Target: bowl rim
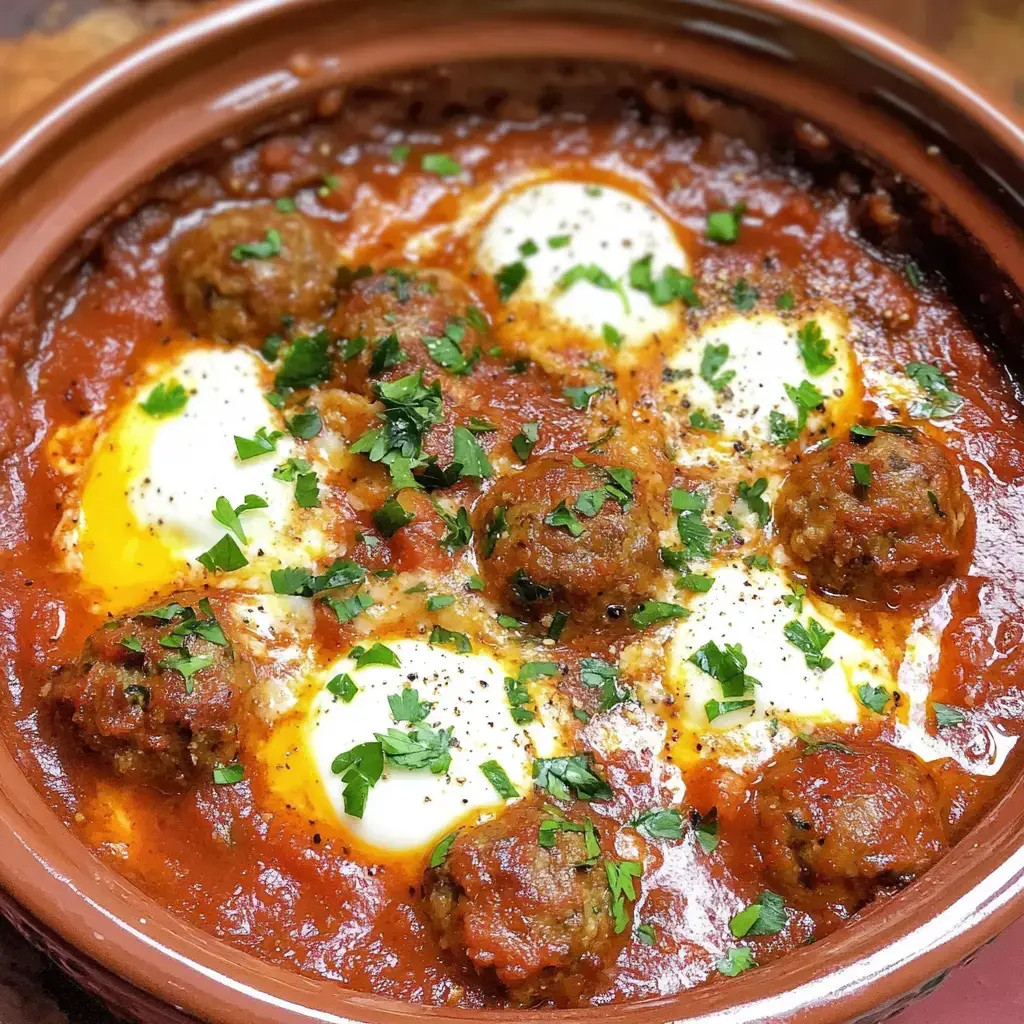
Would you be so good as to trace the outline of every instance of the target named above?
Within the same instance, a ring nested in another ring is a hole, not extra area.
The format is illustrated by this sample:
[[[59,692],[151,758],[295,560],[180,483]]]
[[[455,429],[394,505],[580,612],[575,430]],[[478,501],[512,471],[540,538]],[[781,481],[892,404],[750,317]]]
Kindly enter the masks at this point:
[[[528,1017],[521,1011],[463,1011],[412,1004],[351,992],[335,982],[315,981],[260,963],[163,911],[90,855],[84,869],[77,840],[68,836],[63,849],[39,826],[42,819],[56,818],[38,793],[20,793],[16,800],[0,781],[0,834],[11,840],[0,864],[0,884],[45,926],[86,957],[140,989],[193,1016],[234,1024],[257,1019],[291,1022],[364,1020],[387,1024],[405,1024],[416,1016],[441,1021],[479,1020],[484,1013],[510,1020]],[[856,935],[845,936],[842,968],[825,977],[808,949],[794,951],[769,968],[731,980],[726,1000],[709,994],[709,987],[658,999],[600,1008],[604,1020],[685,1021],[689,1024],[752,1024],[756,1021],[804,1024],[841,1024],[864,1013],[898,1005],[904,994],[920,987],[988,941],[1024,911],[1024,778],[1018,777],[992,813],[1010,804],[1020,805],[983,851],[973,832],[907,892],[867,916],[898,934],[898,941],[884,947]],[[270,19],[297,15],[325,0],[244,0],[197,13],[114,54],[100,67],[87,70],[13,125],[0,144],[0,196],[77,123],[81,123],[142,82],[176,65],[187,52],[227,40]],[[929,93],[942,95],[1024,166],[1024,129],[967,76],[924,48],[874,19],[813,0],[695,0],[700,5],[761,13],[832,39],[919,82]],[[59,253],[42,247],[16,272],[0,268],[0,308]],[[941,912],[911,927],[898,921],[907,909],[906,894],[919,906],[941,903]],[[966,889],[957,870],[973,852],[987,866]],[[595,1010],[544,1012],[562,1022],[588,1020]],[[144,913],[134,921],[110,911],[109,904],[122,901]],[[1024,251],[1010,254],[1016,280],[1024,283]],[[160,926],[161,941],[143,929],[149,922]],[[354,7],[353,0],[338,0],[339,6]],[[84,225],[63,232],[75,237]],[[657,53],[635,57],[642,64]]]

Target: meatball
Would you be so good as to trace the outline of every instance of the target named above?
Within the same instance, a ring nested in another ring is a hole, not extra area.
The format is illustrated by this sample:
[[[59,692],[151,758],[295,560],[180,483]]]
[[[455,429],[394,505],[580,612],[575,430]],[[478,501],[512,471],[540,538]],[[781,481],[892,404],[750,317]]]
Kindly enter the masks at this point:
[[[577,466],[564,456],[533,459],[521,472],[502,478],[474,509],[476,542],[483,574],[496,601],[538,615],[554,607],[568,605],[578,613],[602,615],[611,607],[647,594],[658,567],[659,504],[651,490],[658,485],[653,475],[636,476],[634,496],[628,500],[611,475],[619,470],[596,464]]]
[[[211,215],[177,241],[171,253],[170,270],[172,287],[196,332],[228,341],[260,344],[267,335],[281,330],[283,318],[291,317],[300,323],[315,324],[328,314],[335,303],[339,258],[336,246],[324,226],[300,213],[284,214],[269,206],[225,210]]]
[[[368,376],[390,378],[424,369],[435,375],[441,372],[440,365],[429,353],[423,338],[442,339],[448,369],[460,369],[459,352],[467,362],[483,348],[486,323],[479,312],[466,314],[476,307],[464,284],[448,272],[435,270],[411,273],[397,268],[390,268],[383,272],[357,278],[342,296],[330,326],[337,335],[346,340],[363,339],[367,345],[340,365],[339,372],[343,385],[354,391],[365,391]],[[386,342],[393,335],[397,343]]]
[[[789,552],[806,565],[815,585],[826,591],[873,600],[898,600],[902,593],[931,588],[954,569],[964,538],[969,506],[953,461],[935,441],[910,428],[893,433],[880,430],[876,436],[846,441],[806,454],[790,473],[780,493],[775,512],[778,531]]]
[[[237,756],[237,723],[241,699],[253,683],[249,667],[234,654],[207,601],[194,594],[179,594],[163,605],[111,623],[89,636],[78,662],[60,669],[43,694],[57,722],[68,724],[78,743],[105,759],[119,776],[167,787],[185,787],[200,771],[207,772],[217,763],[229,763]]]
[[[857,742],[846,744],[826,744],[784,751],[756,781],[754,806],[759,828],[755,843],[776,886],[796,905],[838,902],[851,911],[870,899],[879,887],[904,885],[937,861],[948,850],[939,791],[925,764],[916,755],[884,743]]]
[[[499,818],[459,832],[441,867],[427,869],[424,885],[427,913],[440,933],[442,945],[486,977],[496,977],[519,1003],[530,1004],[546,999],[569,1004],[583,984],[580,978],[600,968],[616,941],[610,914],[611,898],[606,875],[600,864],[592,867],[582,832],[558,831],[550,848],[539,845],[539,826],[553,815],[535,806],[522,804],[508,808]]]

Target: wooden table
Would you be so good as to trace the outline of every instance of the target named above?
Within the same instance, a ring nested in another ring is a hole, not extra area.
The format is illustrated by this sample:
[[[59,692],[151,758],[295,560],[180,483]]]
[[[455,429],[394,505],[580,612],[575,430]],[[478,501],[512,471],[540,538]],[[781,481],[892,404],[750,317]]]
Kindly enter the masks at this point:
[[[110,50],[197,6],[197,0],[60,0],[0,0],[0,128],[46,95],[51,89]],[[1019,105],[1024,118],[1024,0],[849,0],[848,6],[868,12],[932,46],[963,67],[1001,99]],[[1023,920],[983,951],[972,965],[958,970],[934,993],[901,1016],[899,1024],[1024,1024],[1024,978],[1016,962],[1024,949]],[[0,921],[0,1024],[113,1024],[113,1019],[72,983],[54,965],[28,948],[11,929]]]

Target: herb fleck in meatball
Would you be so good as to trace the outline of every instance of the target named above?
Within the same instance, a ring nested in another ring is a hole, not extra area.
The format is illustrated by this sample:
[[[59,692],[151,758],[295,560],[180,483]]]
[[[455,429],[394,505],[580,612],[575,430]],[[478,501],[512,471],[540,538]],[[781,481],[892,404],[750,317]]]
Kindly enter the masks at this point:
[[[354,391],[365,391],[368,377],[389,379],[422,369],[436,377],[446,370],[458,376],[467,372],[482,352],[487,324],[463,283],[447,271],[427,270],[412,273],[392,267],[384,272],[356,278],[342,294],[330,328],[349,344],[354,353],[340,363],[339,374],[345,386]]]
[[[656,482],[652,474],[640,479],[627,469],[593,464],[577,466],[564,456],[532,459],[522,471],[502,478],[475,508],[475,534],[482,572],[494,597],[505,605],[538,615],[557,605],[600,616],[609,608],[647,595],[658,567],[659,503],[650,491]]]
[[[163,605],[107,625],[90,636],[77,663],[62,668],[43,693],[58,723],[67,723],[82,746],[106,759],[119,776],[167,787],[184,787],[199,771],[208,772],[215,764],[232,762],[237,755],[237,723],[241,699],[253,683],[249,666],[236,658],[208,602],[194,594],[179,594]]]
[[[871,898],[878,888],[904,885],[936,862],[948,849],[938,788],[924,763],[913,754],[884,743],[853,742],[848,744],[825,744],[787,750],[767,767],[755,784],[755,807],[759,829],[755,842],[776,887],[796,905],[839,903],[852,911]]]
[[[428,914],[440,933],[442,945],[482,974],[495,976],[518,1002],[530,1004],[547,999],[570,1005],[586,984],[586,979],[608,958],[617,943],[610,914],[611,898],[605,871],[589,857],[582,832],[556,831],[553,846],[539,844],[539,825],[552,815],[531,804],[511,807],[494,820],[459,832],[441,867],[427,869],[424,886]]]
[[[805,455],[790,473],[778,499],[775,515],[780,536],[793,556],[805,563],[815,585],[827,591],[869,599],[896,600],[902,593],[933,586],[953,570],[965,540],[968,503],[953,462],[939,445],[921,433],[908,429],[897,434],[880,430],[876,436],[841,442]]]
[[[172,286],[196,332],[234,342],[242,341],[260,345],[266,336],[281,330],[284,317],[309,326],[317,324],[334,306],[339,259],[336,246],[324,226],[300,213],[284,214],[269,206],[225,210],[209,216],[179,239],[171,252],[170,273]]]

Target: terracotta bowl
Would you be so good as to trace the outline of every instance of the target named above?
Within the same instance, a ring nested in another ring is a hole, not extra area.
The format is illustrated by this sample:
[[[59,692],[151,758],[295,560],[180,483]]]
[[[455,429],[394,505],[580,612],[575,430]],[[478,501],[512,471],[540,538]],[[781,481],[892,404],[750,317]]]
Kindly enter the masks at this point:
[[[312,109],[331,89],[362,76],[469,61],[539,58],[635,63],[671,70],[681,79],[771,102],[808,119],[919,186],[962,225],[988,275],[985,297],[1002,310],[1006,358],[1024,315],[1015,298],[1024,283],[1024,132],[948,69],[886,29],[804,0],[347,0],[253,0],[207,13],[149,40],[78,82],[19,127],[0,153],[0,316],[32,285],[81,256],[75,240],[140,186],[196,148],[290,109]],[[169,915],[79,846],[21,774],[11,754],[0,747],[0,910],[84,984],[125,1015],[153,1024],[200,1019],[237,1024],[356,1020],[381,1024],[427,1018],[438,1021],[475,1020],[482,1014],[408,1005],[363,995],[262,964]],[[886,1020],[1024,912],[1024,780],[1018,780],[977,829],[936,867],[902,894],[874,907],[861,921],[760,971],[661,1000],[582,1011],[545,1013],[545,1020],[618,1022],[864,1024]],[[539,1019],[535,1014],[493,1013],[486,1016]]]

